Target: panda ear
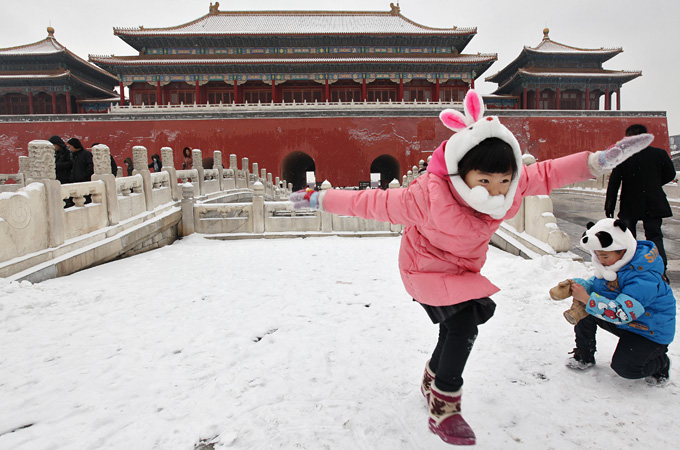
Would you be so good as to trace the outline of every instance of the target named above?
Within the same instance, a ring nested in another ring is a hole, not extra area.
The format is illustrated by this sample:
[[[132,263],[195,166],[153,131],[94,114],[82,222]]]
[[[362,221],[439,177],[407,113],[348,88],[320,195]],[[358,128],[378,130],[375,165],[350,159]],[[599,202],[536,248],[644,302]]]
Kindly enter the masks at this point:
[[[628,229],[627,225],[626,224],[623,220],[618,219],[614,221],[613,225],[619,228],[624,232]]]
[[[607,232],[603,231],[600,231],[595,234],[596,236],[599,240],[601,244],[602,248],[604,248],[608,247],[613,243],[613,239],[611,235]]]
[[[586,229],[589,229],[595,225],[594,222],[590,221],[592,222],[588,222],[586,225]]]

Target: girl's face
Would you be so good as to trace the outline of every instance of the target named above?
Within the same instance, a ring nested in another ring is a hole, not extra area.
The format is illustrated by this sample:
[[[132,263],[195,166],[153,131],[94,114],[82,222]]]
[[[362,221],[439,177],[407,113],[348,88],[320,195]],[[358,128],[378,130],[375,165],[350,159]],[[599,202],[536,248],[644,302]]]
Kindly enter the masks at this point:
[[[467,186],[471,189],[478,186],[482,186],[488,191],[491,196],[505,195],[508,193],[512,179],[513,173],[510,171],[506,173],[489,173],[477,170],[472,170],[465,175],[464,180]]]

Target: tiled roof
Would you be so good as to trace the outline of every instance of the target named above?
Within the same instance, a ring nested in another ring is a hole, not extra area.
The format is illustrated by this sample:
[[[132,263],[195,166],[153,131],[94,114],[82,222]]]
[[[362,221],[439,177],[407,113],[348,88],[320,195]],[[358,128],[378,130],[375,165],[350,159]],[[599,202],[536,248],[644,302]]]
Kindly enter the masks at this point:
[[[115,93],[115,92],[102,87],[75,75],[66,69],[64,72],[42,73],[32,73],[10,74],[4,74],[0,75],[0,81],[5,80],[40,80],[59,79],[66,78],[74,80],[78,83],[100,92],[110,95]]]
[[[537,69],[519,69],[517,73],[537,77],[583,77],[612,78],[638,76],[642,75],[640,71],[623,71],[599,70],[594,70],[590,71],[582,69],[573,71],[562,69],[547,70]]]
[[[615,48],[607,49],[603,48],[597,49],[586,49],[569,46],[553,41],[547,37],[544,38],[540,44],[535,47],[524,46],[525,50],[541,53],[564,53],[587,54],[601,54],[605,55],[622,52],[622,48]]]
[[[294,57],[285,54],[281,58],[271,57],[208,57],[211,55],[205,55],[201,58],[190,56],[169,58],[165,55],[157,58],[146,56],[134,56],[124,57],[93,55],[89,56],[90,61],[94,63],[122,65],[162,65],[195,64],[199,65],[212,64],[252,64],[275,63],[369,63],[375,62],[404,63],[475,63],[495,61],[498,55],[494,54],[442,56],[442,54],[434,54],[430,58],[422,55],[408,56],[379,56],[374,54],[362,56],[352,54],[345,57],[343,56],[329,55],[321,57],[310,57],[306,56]]]
[[[59,43],[53,36],[49,36],[46,38],[37,42],[20,46],[0,49],[0,56],[5,55],[25,55],[48,54],[52,54],[65,52],[66,48]]]
[[[217,35],[237,35],[241,34],[256,35],[287,34],[383,34],[387,33],[412,34],[467,35],[476,33],[476,28],[429,28],[416,23],[397,13],[385,12],[340,12],[318,11],[219,11],[213,14],[208,14],[190,23],[168,28],[146,28],[142,27],[126,28],[114,28],[114,34],[133,36],[163,36],[200,35],[204,34]]]

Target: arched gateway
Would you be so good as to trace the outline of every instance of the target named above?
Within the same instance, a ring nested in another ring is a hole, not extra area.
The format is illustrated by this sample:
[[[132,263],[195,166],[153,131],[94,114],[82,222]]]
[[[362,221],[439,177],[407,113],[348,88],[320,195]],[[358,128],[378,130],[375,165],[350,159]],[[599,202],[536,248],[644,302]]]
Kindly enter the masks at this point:
[[[315,163],[312,157],[305,153],[300,151],[295,151],[285,157],[282,162],[281,168],[282,178],[293,184],[293,190],[297,190],[305,188],[307,185],[307,176],[308,172],[315,173]]]

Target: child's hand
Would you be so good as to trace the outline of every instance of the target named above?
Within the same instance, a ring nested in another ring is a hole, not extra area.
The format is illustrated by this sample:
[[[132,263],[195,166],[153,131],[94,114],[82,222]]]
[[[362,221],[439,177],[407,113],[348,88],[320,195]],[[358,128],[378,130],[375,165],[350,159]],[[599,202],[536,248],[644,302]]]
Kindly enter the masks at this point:
[[[577,283],[572,283],[571,288],[572,295],[573,299],[585,304],[587,303],[590,297],[585,288],[581,285]]]
[[[607,170],[612,169],[627,159],[650,145],[655,137],[651,134],[645,133],[638,135],[625,137],[619,141],[614,145],[606,150],[599,152],[598,159],[598,163],[602,170]]]
[[[289,196],[289,201],[293,202],[295,209],[311,208],[315,209],[319,209],[319,205],[318,200],[319,193],[311,189],[307,188],[306,190],[297,191]]]

